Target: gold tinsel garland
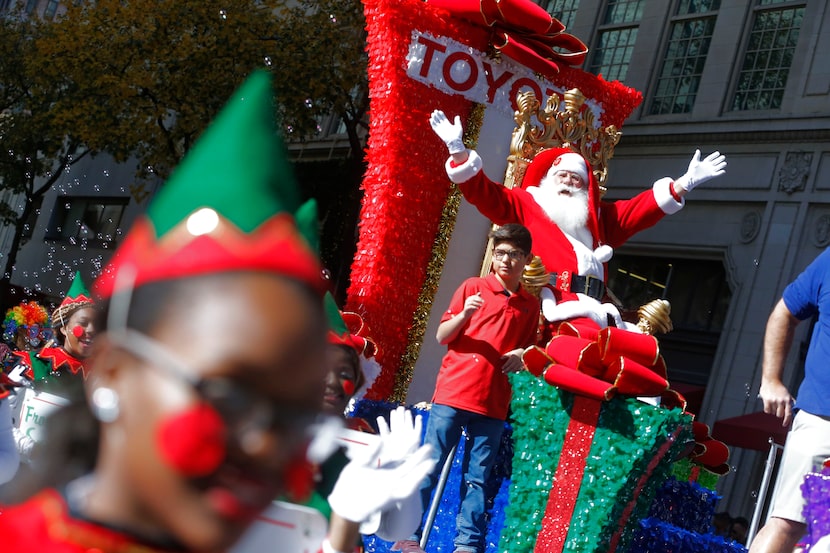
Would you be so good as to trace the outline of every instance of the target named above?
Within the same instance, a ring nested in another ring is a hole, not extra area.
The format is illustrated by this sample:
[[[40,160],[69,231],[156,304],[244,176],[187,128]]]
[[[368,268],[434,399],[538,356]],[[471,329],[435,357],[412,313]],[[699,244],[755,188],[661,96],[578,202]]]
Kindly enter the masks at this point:
[[[453,185],[444,206],[438,231],[433,246],[430,260],[427,266],[426,276],[419,295],[417,308],[413,315],[413,321],[408,334],[407,347],[401,359],[401,364],[395,376],[394,388],[389,401],[396,403],[404,403],[413,376],[415,364],[419,355],[428,322],[433,301],[437,291],[452,234],[455,224],[461,199],[461,194],[457,187]],[[476,146],[483,121],[485,105],[476,103],[472,108],[466,126],[464,141],[467,146],[472,148]]]

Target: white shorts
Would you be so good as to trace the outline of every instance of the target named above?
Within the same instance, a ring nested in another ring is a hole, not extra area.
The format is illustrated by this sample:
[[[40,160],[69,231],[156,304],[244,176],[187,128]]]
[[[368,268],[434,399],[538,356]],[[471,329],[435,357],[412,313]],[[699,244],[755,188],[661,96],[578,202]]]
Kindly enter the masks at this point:
[[[826,458],[830,458],[830,417],[821,417],[799,410],[794,418],[792,427],[788,434],[775,485],[768,517],[775,517],[803,523],[805,522],[803,511],[805,504],[801,488],[805,475],[818,469]]]

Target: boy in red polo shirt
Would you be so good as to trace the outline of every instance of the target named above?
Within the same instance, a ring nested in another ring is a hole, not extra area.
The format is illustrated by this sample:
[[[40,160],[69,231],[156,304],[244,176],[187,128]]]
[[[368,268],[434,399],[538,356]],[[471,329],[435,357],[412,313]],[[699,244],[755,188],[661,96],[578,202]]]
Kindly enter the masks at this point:
[[[524,290],[520,282],[525,265],[531,262],[531,233],[521,224],[508,224],[490,233],[493,243],[492,268],[489,276],[469,278],[456,291],[437,331],[438,342],[449,346],[438,375],[424,441],[432,445],[437,467],[421,487],[423,506],[427,506],[442,467],[450,451],[466,427],[467,439],[465,461],[463,467],[464,485],[456,528],[455,553],[484,551],[486,528],[484,487],[497,454],[511,397],[511,390],[507,373],[522,370],[521,355],[524,349],[534,343],[539,319],[539,300]],[[422,529],[412,539],[396,544],[403,552],[417,553],[423,550],[418,545]]]

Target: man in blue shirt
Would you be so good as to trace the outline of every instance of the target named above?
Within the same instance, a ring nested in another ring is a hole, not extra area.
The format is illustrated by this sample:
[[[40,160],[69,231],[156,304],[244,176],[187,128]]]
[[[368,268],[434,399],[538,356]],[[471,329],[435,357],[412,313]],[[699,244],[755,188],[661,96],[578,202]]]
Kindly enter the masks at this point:
[[[782,418],[782,424],[786,427],[792,419],[793,425],[788,435],[779,471],[768,520],[751,544],[750,553],[791,552],[806,530],[801,487],[805,474],[814,471],[830,454],[830,353],[830,249],[826,249],[784,291],[782,299],[778,302],[769,318],[765,332],[762,378],[759,395],[764,404],[764,411]],[[805,376],[799,388],[796,401],[782,381],[784,362],[793,341],[794,329],[802,321],[817,315],[805,363]]]

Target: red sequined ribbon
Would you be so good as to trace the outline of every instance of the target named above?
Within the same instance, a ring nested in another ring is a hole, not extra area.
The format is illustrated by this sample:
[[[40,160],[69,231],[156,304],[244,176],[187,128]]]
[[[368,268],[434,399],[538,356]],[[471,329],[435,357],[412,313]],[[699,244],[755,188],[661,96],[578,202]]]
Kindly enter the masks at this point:
[[[564,25],[535,3],[528,0],[429,0],[429,3],[442,7],[456,16],[492,29],[491,45],[496,51],[508,56],[537,73],[550,77],[558,73],[560,65],[579,66],[584,62],[588,49],[582,41],[573,35],[564,32]]]
[[[602,404],[597,400],[577,395],[574,402],[559,461],[554,477],[541,529],[537,537],[534,553],[544,553],[559,552],[563,550],[573,512],[581,485]]]

